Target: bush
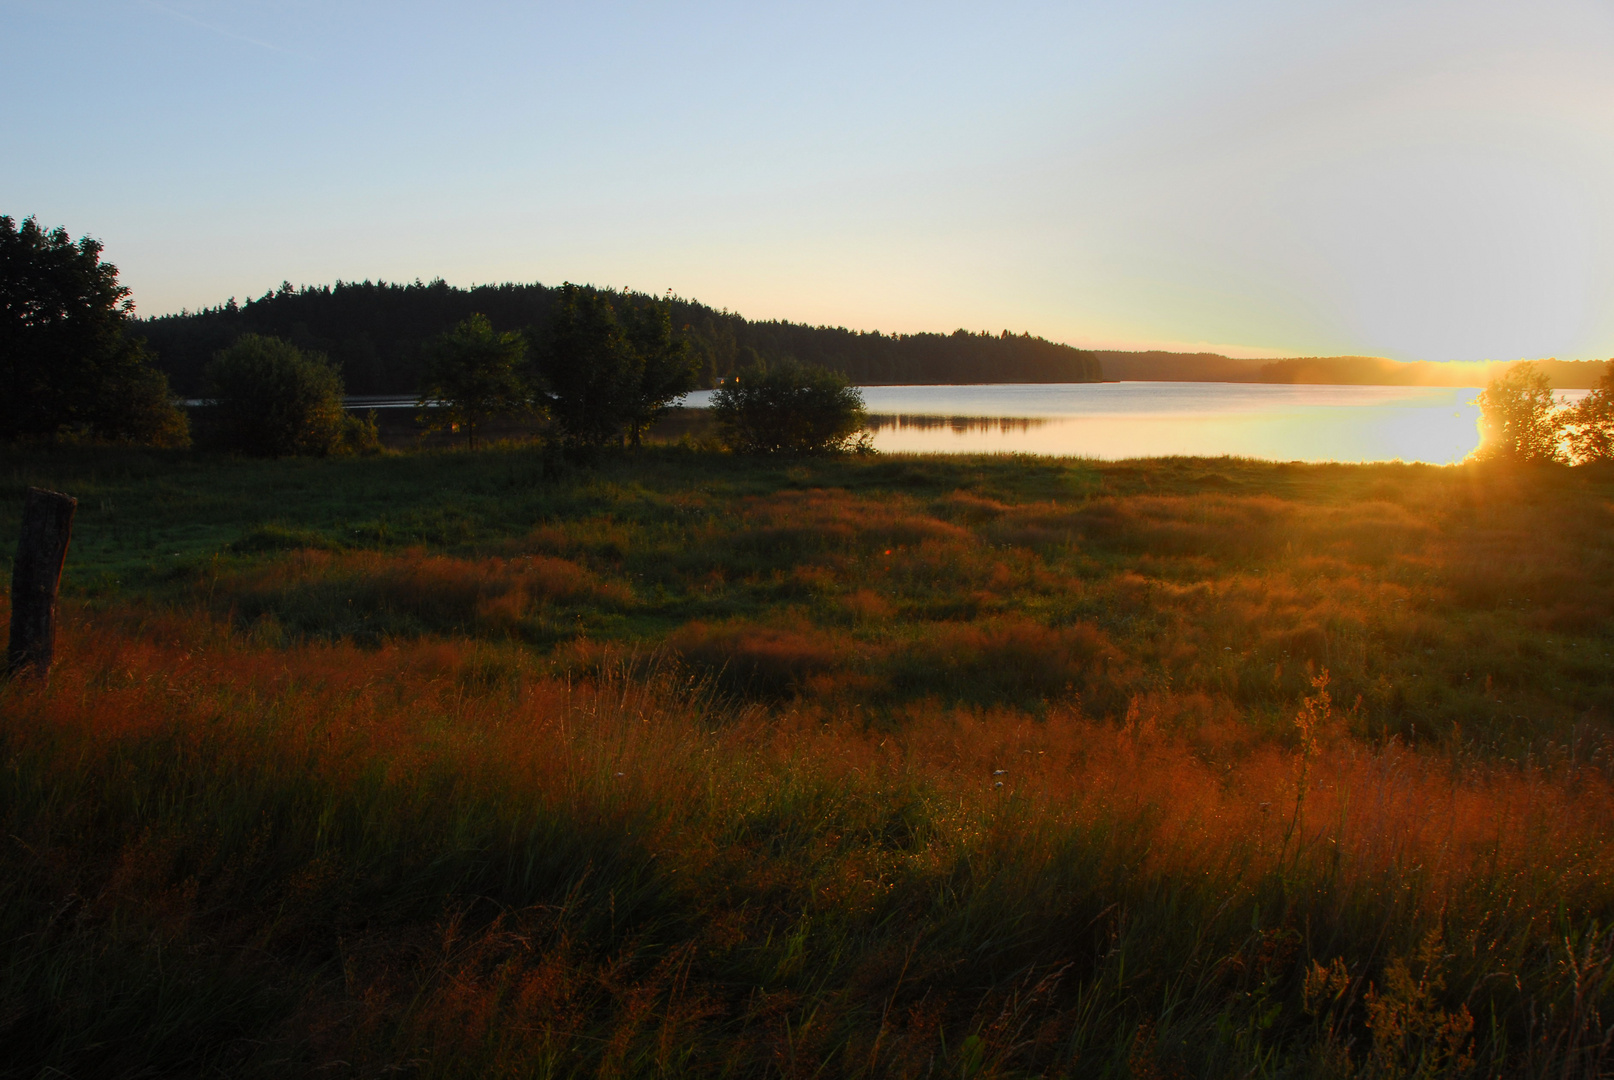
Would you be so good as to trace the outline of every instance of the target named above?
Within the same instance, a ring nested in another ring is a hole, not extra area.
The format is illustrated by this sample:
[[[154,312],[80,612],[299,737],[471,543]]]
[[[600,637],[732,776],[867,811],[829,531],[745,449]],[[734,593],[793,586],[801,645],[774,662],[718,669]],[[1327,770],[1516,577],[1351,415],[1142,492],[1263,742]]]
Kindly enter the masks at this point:
[[[854,439],[867,421],[861,394],[842,373],[786,361],[766,369],[754,366],[740,372],[714,394],[712,406],[724,444],[737,453],[775,453],[814,454],[843,452],[853,447]]]
[[[149,365],[149,358],[136,342],[133,350],[140,355],[137,360],[108,373],[101,381],[99,397],[86,425],[88,432],[100,438],[128,441],[157,447],[182,448],[189,446],[191,441],[189,419],[175,402],[166,375]]]
[[[346,411],[342,414],[342,424],[339,442],[335,451],[344,454],[369,454],[378,453],[382,447],[378,420],[376,410],[370,409],[361,417]]]
[[[245,333],[233,345],[219,353],[206,370],[219,420],[218,441],[224,448],[255,456],[320,455],[342,450],[348,423],[341,406],[342,384],[340,375],[322,354],[308,354],[285,340]]]

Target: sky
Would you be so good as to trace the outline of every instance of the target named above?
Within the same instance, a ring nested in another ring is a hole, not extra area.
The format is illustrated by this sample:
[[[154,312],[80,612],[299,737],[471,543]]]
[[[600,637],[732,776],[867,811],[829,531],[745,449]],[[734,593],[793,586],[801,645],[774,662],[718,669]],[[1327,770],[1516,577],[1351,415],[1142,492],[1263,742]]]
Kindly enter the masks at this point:
[[[1614,3],[1248,0],[1085,3],[628,3],[421,3],[410,0],[0,0],[6,55],[0,80],[0,212],[99,238],[145,316],[248,298],[280,285],[354,280],[571,281],[687,297],[749,316],[898,332],[1010,329],[1086,347],[1205,349],[1246,356],[1363,354],[1415,360],[1614,357]]]

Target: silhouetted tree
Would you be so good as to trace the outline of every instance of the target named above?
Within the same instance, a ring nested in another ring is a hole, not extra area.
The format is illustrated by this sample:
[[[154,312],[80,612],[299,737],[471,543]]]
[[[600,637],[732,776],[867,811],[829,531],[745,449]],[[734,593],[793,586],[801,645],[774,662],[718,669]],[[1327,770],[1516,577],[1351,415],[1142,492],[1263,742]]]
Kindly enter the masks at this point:
[[[299,454],[325,455],[341,448],[345,418],[342,408],[342,378],[321,354],[308,354],[288,341],[254,334],[243,334],[234,344],[220,352],[206,370],[215,407],[219,441],[224,448],[260,457]]]
[[[630,441],[636,447],[640,445],[642,433],[670,407],[671,403],[698,387],[700,359],[684,340],[674,334],[670,301],[657,300],[629,307],[625,315],[625,335],[633,354],[633,389],[626,412]]]
[[[189,443],[188,422],[171,398],[166,377],[150,365],[142,343],[127,332],[132,307],[128,288],[118,283],[116,266],[100,260],[102,245],[87,236],[74,243],[63,228],[45,231],[30,217],[18,227],[12,218],[0,215],[0,386],[0,437],[83,435],[169,446]]]
[[[1565,418],[1568,432],[1567,440],[1572,458],[1576,464],[1614,460],[1614,370],[1603,375],[1598,385],[1583,399],[1568,411]]]
[[[487,317],[476,313],[448,332],[430,341],[426,349],[426,374],[418,395],[419,417],[428,430],[463,427],[474,450],[476,429],[490,417],[527,412],[533,408],[535,395],[524,370],[528,344],[522,334],[515,332],[496,333]]]
[[[724,444],[738,453],[783,453],[810,454],[843,452],[867,421],[860,391],[849,384],[844,374],[787,360],[766,367],[749,367],[739,372],[713,394],[712,409]]]
[[[1503,375],[1492,380],[1477,399],[1482,415],[1482,442],[1475,454],[1482,459],[1505,460],[1535,463],[1561,461],[1564,418],[1558,407],[1547,376],[1531,362],[1514,365]]]
[[[563,286],[552,317],[536,351],[546,401],[554,427],[562,442],[575,447],[598,448],[618,438],[633,415],[637,384],[636,357],[611,304],[600,294],[568,283]]]

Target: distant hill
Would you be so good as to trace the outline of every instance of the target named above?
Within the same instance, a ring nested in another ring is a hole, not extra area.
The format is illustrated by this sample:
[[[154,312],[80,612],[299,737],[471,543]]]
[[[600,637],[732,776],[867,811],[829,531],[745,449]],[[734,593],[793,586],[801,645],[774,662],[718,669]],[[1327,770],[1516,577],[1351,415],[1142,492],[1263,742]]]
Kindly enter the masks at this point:
[[[427,284],[367,282],[296,288],[289,284],[239,306],[234,300],[215,308],[141,320],[136,325],[178,391],[190,395],[203,391],[203,368],[212,356],[246,331],[274,335],[328,355],[341,366],[348,391],[355,394],[413,394],[420,380],[423,342],[474,313],[485,314],[499,331],[543,327],[549,316],[556,290],[537,284],[509,284],[459,289],[438,280]],[[776,321],[757,322],[692,301],[673,299],[674,322],[699,356],[706,386],[752,360],[789,357],[841,371],[862,385],[1015,382],[1082,382],[1102,379],[1099,360],[1090,352],[1025,334],[956,332],[895,335]],[[648,302],[646,295],[605,291],[616,305]]]
[[[1194,381],[1364,385],[1452,386],[1481,386],[1518,361],[1401,362],[1386,358],[1361,356],[1301,357],[1270,360],[1232,358],[1213,353],[1128,352],[1096,351],[1106,379],[1146,381]],[[1609,362],[1544,360],[1536,361],[1557,389],[1592,388],[1609,368]]]
[[[674,321],[701,359],[703,385],[709,386],[751,360],[790,357],[843,372],[861,385],[1085,382],[1107,380],[1481,386],[1513,362],[1401,362],[1379,357],[1351,356],[1242,359],[1211,353],[1088,351],[1022,333],[887,334],[779,321],[755,321],[690,300],[673,298]],[[409,394],[419,385],[423,342],[476,312],[486,315],[500,331],[541,327],[548,319],[556,290],[536,283],[455,288],[439,280],[428,283],[363,282],[296,288],[287,283],[255,300],[136,321],[135,332],[144,335],[178,392],[201,393],[205,363],[245,331],[274,335],[328,355],[340,365],[350,394]],[[1606,362],[1539,361],[1556,388],[1583,388],[1595,385],[1608,366]],[[604,290],[616,305],[644,303],[649,296]]]
[[[1162,351],[1128,352],[1099,350],[1094,353],[1099,358],[1105,379],[1123,381],[1202,381],[1225,382],[1259,381],[1259,370],[1264,361],[1238,359],[1211,353],[1178,353]]]

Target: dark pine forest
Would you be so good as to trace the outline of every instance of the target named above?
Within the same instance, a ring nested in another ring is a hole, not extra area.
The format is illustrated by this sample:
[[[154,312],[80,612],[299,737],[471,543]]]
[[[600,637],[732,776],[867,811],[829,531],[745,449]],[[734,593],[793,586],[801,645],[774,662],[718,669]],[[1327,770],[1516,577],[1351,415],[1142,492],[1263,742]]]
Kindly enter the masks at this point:
[[[140,320],[133,329],[145,338],[177,391],[192,395],[203,390],[202,370],[212,356],[246,332],[282,337],[305,349],[321,351],[340,365],[347,391],[353,394],[405,394],[416,392],[422,371],[424,343],[476,312],[487,316],[497,330],[539,330],[547,323],[558,289],[536,284],[505,284],[458,288],[439,280],[428,283],[338,282],[333,286],[293,287],[290,283],[240,305],[233,300],[219,307]],[[700,359],[702,383],[707,386],[752,361],[788,358],[846,373],[853,382],[863,385],[1098,381],[1102,376],[1097,355],[1026,334],[959,331],[896,335],[776,321],[754,321],[692,301],[673,298],[673,322]],[[602,290],[616,306],[646,302],[649,296]]]

